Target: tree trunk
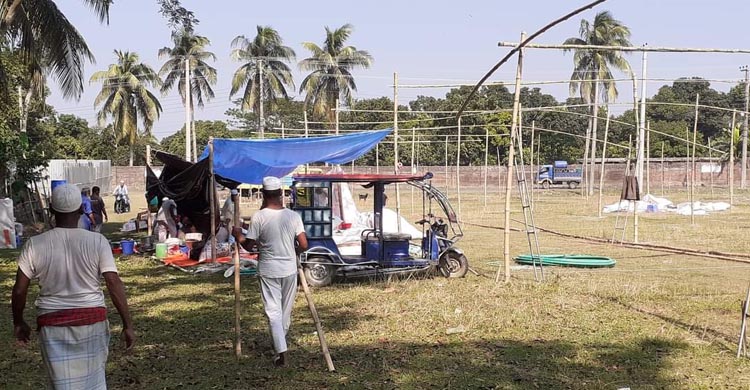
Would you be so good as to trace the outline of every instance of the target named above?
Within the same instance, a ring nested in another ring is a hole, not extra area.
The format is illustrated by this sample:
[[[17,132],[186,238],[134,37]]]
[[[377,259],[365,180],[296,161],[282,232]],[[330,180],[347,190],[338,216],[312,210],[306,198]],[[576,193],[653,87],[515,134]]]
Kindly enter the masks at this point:
[[[134,145],[130,145],[129,150],[129,166],[132,167],[134,163]]]
[[[590,164],[588,186],[589,195],[593,195],[594,188],[594,184],[596,152],[596,141],[597,137],[598,115],[599,89],[598,77],[598,73],[595,73],[594,83],[593,112],[591,136],[591,141]]]

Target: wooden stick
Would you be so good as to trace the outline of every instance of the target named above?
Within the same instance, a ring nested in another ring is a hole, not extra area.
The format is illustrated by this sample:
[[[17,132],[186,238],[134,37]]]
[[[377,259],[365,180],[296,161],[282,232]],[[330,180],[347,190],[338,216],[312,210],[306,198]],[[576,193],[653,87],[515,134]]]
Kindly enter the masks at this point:
[[[234,283],[235,323],[235,355],[237,359],[240,359],[242,354],[241,341],[241,289],[240,266],[240,247],[239,242],[235,241],[235,245],[233,257],[234,269]],[[232,190],[232,199],[234,207],[234,226],[241,228],[240,219],[240,205],[239,200],[240,198],[237,190]]]
[[[734,195],[734,170],[735,166],[734,161],[734,131],[736,124],[736,110],[734,110],[732,114],[732,119],[730,133],[730,145],[729,168],[729,172],[728,177],[729,181],[729,185],[730,213],[733,205]]]
[[[664,141],[662,141],[661,148],[661,158],[660,162],[661,176],[661,195],[663,198],[664,194],[664,186],[665,176],[664,155],[664,145],[665,147]]]
[[[323,329],[310,291],[307,282],[304,272],[300,267],[298,271],[299,278],[307,301],[310,312],[314,321],[320,344],[321,344],[321,349],[323,354],[329,371],[334,372],[335,368],[331,358]]]
[[[216,222],[215,218],[216,210],[215,181],[213,163],[214,152],[213,143],[213,136],[209,140],[209,163],[210,175],[209,182],[211,187],[209,193],[210,200],[211,236],[211,253],[212,263],[216,264],[217,259],[216,246]]]
[[[696,152],[697,134],[699,102],[699,94],[696,94],[696,101],[693,134],[692,157],[691,166],[692,170],[691,174],[690,187],[691,217],[691,224],[695,225],[695,220],[694,193],[696,177]]]
[[[603,191],[605,171],[606,148],[607,148],[608,135],[610,120],[609,109],[608,112],[605,124],[604,140],[603,141],[601,160],[599,187],[598,210],[598,217],[601,218],[602,217],[603,201]]]
[[[645,161],[646,191],[647,194],[651,194],[650,187],[650,129],[650,121],[647,121],[646,130],[646,142],[645,157],[646,157]]]
[[[530,188],[531,195],[530,198],[530,209],[533,213],[534,207],[534,190],[537,176],[537,172],[535,172],[534,157],[535,150],[534,146],[535,138],[535,121],[532,120],[530,142],[530,172],[533,179],[532,180]]]
[[[713,199],[714,195],[714,183],[713,166],[713,162],[711,150],[711,139],[709,136],[708,141],[708,148],[710,173],[710,186],[711,196]]]
[[[746,326],[746,321],[748,313],[748,305],[750,302],[750,285],[748,287],[746,295],[746,299],[742,303],[742,313],[740,335],[738,345],[737,356],[735,357],[739,358],[742,352],[745,348]]]

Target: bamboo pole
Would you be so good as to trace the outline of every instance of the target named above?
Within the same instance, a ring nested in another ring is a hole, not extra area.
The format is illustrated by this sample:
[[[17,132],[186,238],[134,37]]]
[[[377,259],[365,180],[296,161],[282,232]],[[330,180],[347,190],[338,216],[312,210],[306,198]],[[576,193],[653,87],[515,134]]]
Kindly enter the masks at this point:
[[[461,144],[462,126],[461,117],[459,117],[457,123],[457,138],[456,145],[457,143],[456,164],[456,184],[457,202],[458,217],[460,222],[462,216],[461,190],[460,177],[460,166],[461,148]]]
[[[588,201],[588,175],[590,174],[588,164],[589,152],[591,136],[592,126],[591,122],[593,121],[589,117],[588,122],[588,126],[586,132],[584,144],[584,151],[582,169],[581,196],[586,198]]]
[[[216,211],[217,207],[216,203],[217,201],[215,191],[216,186],[213,163],[214,159],[214,152],[213,137],[209,137],[209,165],[210,173],[209,177],[210,187],[209,193],[210,201],[211,234],[211,255],[212,263],[216,264],[217,255],[216,244]]]
[[[538,136],[537,151],[537,171],[539,167],[541,167],[540,161],[540,157],[541,153],[540,154],[541,148],[541,131]],[[534,172],[535,183],[536,185],[537,177],[537,172]],[[539,197],[541,192],[542,191],[538,191],[537,193],[537,197]]]
[[[665,144],[663,140],[662,142],[661,147],[661,158],[660,162],[661,176],[661,195],[663,198],[664,194],[664,188],[665,176],[664,155],[664,148]]]
[[[708,153],[710,172],[710,189],[712,200],[714,196],[714,179],[713,168],[714,170],[711,148],[711,137],[709,137],[708,140]]]
[[[645,165],[646,187],[646,193],[651,195],[650,186],[650,121],[647,121],[646,126],[646,136],[645,159]]]
[[[240,247],[239,242],[235,241],[235,246],[233,255],[234,277],[234,306],[235,316],[234,320],[235,330],[235,336],[234,345],[236,358],[240,359],[242,354],[241,339],[241,289],[240,266],[240,259],[239,255],[240,251]],[[234,226],[241,228],[240,219],[240,208],[239,195],[237,190],[232,190],[232,199],[234,207]]]
[[[498,193],[501,194],[503,193],[502,188],[502,177],[501,173],[502,167],[499,150],[499,146],[496,149],[497,158],[498,176]]]
[[[573,49],[623,51],[626,52],[668,52],[691,53],[714,53],[737,54],[750,54],[750,49],[731,49],[709,48],[684,48],[662,47],[638,46],[625,46],[603,45],[557,44],[526,44],[524,48],[539,49],[556,49],[569,50]],[[499,42],[498,47],[516,47],[519,43],[507,42]]]
[[[298,272],[300,283],[302,286],[304,294],[306,298],[311,315],[313,318],[322,351],[328,370],[331,372],[336,371],[330,355],[323,328],[318,315],[304,272],[302,268],[298,268]]]
[[[147,215],[147,234],[149,237],[152,236],[153,232],[151,213],[149,206],[148,199],[147,201],[146,207]],[[146,164],[149,168],[151,165],[151,145],[146,144]]]
[[[523,56],[523,50],[518,50],[518,61],[516,73],[514,96],[512,120],[511,122],[510,141],[508,147],[508,160],[507,164],[505,196],[504,223],[504,236],[503,261],[505,272],[504,282],[509,284],[511,275],[510,270],[510,206],[513,168],[514,164],[514,146],[516,134],[518,131],[518,115],[520,103],[520,85],[522,76]],[[499,267],[494,281],[499,282],[501,268]],[[522,31],[521,36],[521,41],[525,41],[526,34]]]
[[[535,129],[535,122],[536,121],[532,120],[531,128],[530,143],[530,157],[529,161],[530,165],[530,176],[533,178],[530,187],[530,209],[533,213],[534,207],[534,195],[537,175],[535,171],[534,159],[534,155]]]
[[[394,173],[399,175],[398,136],[399,138],[398,129],[398,75],[395,71],[393,75],[394,83],[393,88],[394,94],[393,117],[394,141]],[[395,182],[396,202],[396,208],[397,230],[398,234],[402,232],[401,213],[401,204],[399,184]]]
[[[605,129],[603,142],[602,149],[601,162],[599,183],[598,212],[598,217],[601,218],[602,216],[603,202],[603,191],[605,171],[605,167],[606,151],[608,139],[608,134],[610,122],[609,110],[608,113],[605,124]]]
[[[489,173],[489,169],[487,166],[488,161],[490,152],[490,129],[484,129],[485,144],[484,145],[484,207],[487,207],[487,176]]]
[[[633,209],[634,216],[633,220],[634,226],[634,242],[637,243],[639,242],[639,219],[637,211],[638,204],[636,199],[636,201],[632,201],[634,210]],[[627,168],[629,171],[631,153],[633,148],[632,135],[629,135],[629,143],[628,158],[627,162],[628,166]],[[636,153],[636,158],[637,156],[638,150]],[[623,231],[623,238],[625,234]]]
[[[735,167],[734,162],[734,153],[735,155],[734,146],[734,131],[736,124],[736,110],[734,110],[732,114],[732,119],[730,133],[730,145],[729,168],[729,187],[730,209],[731,212],[733,204],[734,196],[734,171]]]
[[[445,181],[445,192],[447,197],[450,185],[448,166],[448,160],[449,156],[448,152],[449,144],[448,137],[446,137],[445,140],[445,177],[444,175]]]
[[[416,174],[415,162],[416,142],[415,129],[416,128],[412,127],[412,131],[411,154],[411,159],[410,174]],[[410,209],[412,214],[414,214],[414,187],[409,185],[411,194],[411,205]]]
[[[691,224],[695,224],[694,195],[696,177],[696,153],[697,133],[699,102],[699,94],[696,94],[696,101],[693,134],[692,157],[691,165],[692,169],[691,176],[690,196],[691,208]]]

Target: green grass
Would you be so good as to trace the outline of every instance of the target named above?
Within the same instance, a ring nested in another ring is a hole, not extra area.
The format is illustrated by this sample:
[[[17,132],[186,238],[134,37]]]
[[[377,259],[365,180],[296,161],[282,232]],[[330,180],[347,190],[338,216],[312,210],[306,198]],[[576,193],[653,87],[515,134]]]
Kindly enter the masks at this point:
[[[502,259],[502,231],[466,226],[466,237],[460,243],[473,267],[484,276],[471,275],[459,280],[436,278],[365,282],[344,282],[313,291],[338,372],[327,373],[303,296],[295,305],[290,368],[274,369],[270,361],[270,341],[255,279],[243,278],[242,306],[243,358],[238,362],[233,355],[233,287],[231,280],[218,276],[191,276],[139,257],[121,258],[117,263],[125,281],[139,337],[137,346],[131,354],[124,354],[119,343],[119,319],[113,309],[109,312],[114,334],[107,373],[110,389],[248,389],[252,388],[457,389],[579,389],[746,388],[750,382],[750,361],[734,358],[739,327],[739,310],[750,275],[750,264],[632,249],[540,235],[543,253],[582,253],[614,257],[619,263],[612,269],[587,270],[547,267],[545,283],[535,283],[530,268],[514,267],[511,284],[494,283],[495,267],[487,263]],[[745,253],[750,249],[745,234],[750,223],[750,193],[738,193],[734,210],[698,218],[694,227],[689,218],[671,215],[643,215],[640,219],[641,241]],[[542,192],[535,214],[538,225],[568,233],[601,237],[610,237],[615,217],[596,218],[596,197],[587,202],[568,190]],[[8,298],[0,303],[0,388],[41,388],[46,380],[36,343],[23,350],[13,346]],[[462,209],[467,221],[496,226],[502,225],[502,203],[495,187],[485,208],[480,190],[463,192]],[[9,297],[15,270],[15,252],[1,252],[0,257],[0,296]],[[511,233],[511,254],[529,252],[523,233]],[[402,192],[402,210],[413,217],[409,191]],[[447,329],[460,327],[465,331],[447,335]],[[617,196],[610,194],[604,203],[613,203]],[[27,311],[27,320],[33,320],[33,308]],[[674,193],[676,200],[686,199],[684,194]]]

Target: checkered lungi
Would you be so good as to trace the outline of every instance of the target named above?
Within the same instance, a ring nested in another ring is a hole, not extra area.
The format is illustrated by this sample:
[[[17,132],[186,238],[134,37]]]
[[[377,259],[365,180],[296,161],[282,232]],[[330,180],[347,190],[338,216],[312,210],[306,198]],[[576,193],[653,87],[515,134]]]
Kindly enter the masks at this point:
[[[40,329],[40,340],[42,355],[52,387],[57,390],[62,389],[68,390],[81,389],[106,389],[105,371],[108,354],[108,348],[110,337],[108,321],[104,320],[90,325],[74,326],[45,326]]]

